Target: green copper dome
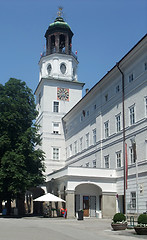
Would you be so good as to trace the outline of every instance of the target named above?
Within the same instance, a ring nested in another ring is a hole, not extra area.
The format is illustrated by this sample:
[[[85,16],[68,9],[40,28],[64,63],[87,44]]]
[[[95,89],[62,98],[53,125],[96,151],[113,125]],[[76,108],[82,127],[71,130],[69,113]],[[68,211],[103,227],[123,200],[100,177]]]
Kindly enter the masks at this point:
[[[46,30],[45,36],[47,39],[47,36],[56,33],[54,32],[68,33],[71,38],[73,36],[73,32],[72,32],[70,27],[64,20],[61,16],[58,16],[53,23],[50,24],[47,31]]]
[[[66,28],[70,29],[69,25],[66,23],[62,17],[57,17],[54,22],[55,23],[51,23],[49,26],[49,29],[58,27],[62,28]]]

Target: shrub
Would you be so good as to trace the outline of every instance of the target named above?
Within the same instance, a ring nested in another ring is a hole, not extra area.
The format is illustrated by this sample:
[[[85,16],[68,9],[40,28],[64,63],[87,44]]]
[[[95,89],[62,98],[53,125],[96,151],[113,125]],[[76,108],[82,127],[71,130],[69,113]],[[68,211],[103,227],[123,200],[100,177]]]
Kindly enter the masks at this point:
[[[113,218],[113,222],[115,223],[118,222],[122,222],[126,220],[126,218],[124,214],[122,213],[116,213]]]
[[[147,214],[140,214],[138,218],[138,224],[147,224]]]

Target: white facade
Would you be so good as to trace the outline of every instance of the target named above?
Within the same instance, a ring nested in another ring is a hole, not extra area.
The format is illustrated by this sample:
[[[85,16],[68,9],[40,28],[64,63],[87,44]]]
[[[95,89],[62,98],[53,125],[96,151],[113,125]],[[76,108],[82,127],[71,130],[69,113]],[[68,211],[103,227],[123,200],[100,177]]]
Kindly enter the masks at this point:
[[[37,99],[37,107],[39,114],[37,121],[41,126],[40,131],[43,139],[42,148],[46,152],[47,180],[47,190],[66,199],[66,205],[68,213],[68,217],[74,217],[76,213],[79,209],[84,209],[84,216],[112,217],[116,211],[124,211],[123,203],[125,203],[126,213],[141,213],[147,211],[147,36],[144,36],[97,84],[81,99],[81,93],[83,85],[77,81],[77,76],[74,69],[77,65],[77,60],[72,56],[55,53],[44,57],[40,61],[40,81],[36,91]],[[57,94],[59,88],[68,89],[69,96],[68,101],[59,100]],[[126,174],[127,181],[126,200],[123,202],[124,188],[124,160],[128,170]],[[60,66],[64,61],[67,75],[62,75]],[[54,102],[59,102],[59,112],[54,112],[53,110]],[[50,76],[47,76],[47,68],[48,64],[52,64],[52,71],[50,71]],[[135,140],[135,145],[132,145],[132,140]],[[53,158],[58,154],[58,159]],[[127,151],[125,154],[124,145]],[[136,158],[134,155],[136,149]],[[55,150],[59,149],[58,153]]]

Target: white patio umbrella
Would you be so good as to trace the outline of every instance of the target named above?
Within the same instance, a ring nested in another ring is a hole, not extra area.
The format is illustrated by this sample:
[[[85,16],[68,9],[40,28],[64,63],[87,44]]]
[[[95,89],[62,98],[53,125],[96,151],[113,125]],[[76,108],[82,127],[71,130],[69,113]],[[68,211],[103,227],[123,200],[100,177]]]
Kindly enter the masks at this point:
[[[38,201],[43,202],[41,201],[52,202],[66,202],[66,201],[50,193],[48,193],[46,194],[41,196],[33,200],[34,201]]]

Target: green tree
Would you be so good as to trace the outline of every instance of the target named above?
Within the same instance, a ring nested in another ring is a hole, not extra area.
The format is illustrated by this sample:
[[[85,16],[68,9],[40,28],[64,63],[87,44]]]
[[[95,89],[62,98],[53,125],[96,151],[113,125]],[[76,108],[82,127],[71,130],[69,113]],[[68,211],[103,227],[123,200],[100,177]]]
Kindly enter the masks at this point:
[[[31,90],[26,85],[26,83],[16,79],[11,78],[4,86],[0,84],[0,198],[3,200],[7,200],[8,208],[8,212],[9,214],[11,200],[17,198],[32,186],[36,186],[40,184],[45,180],[44,175],[45,168],[44,163],[44,155],[42,151],[36,147],[41,144],[41,139],[38,133],[38,127],[34,123],[37,113],[35,106],[34,96]]]

